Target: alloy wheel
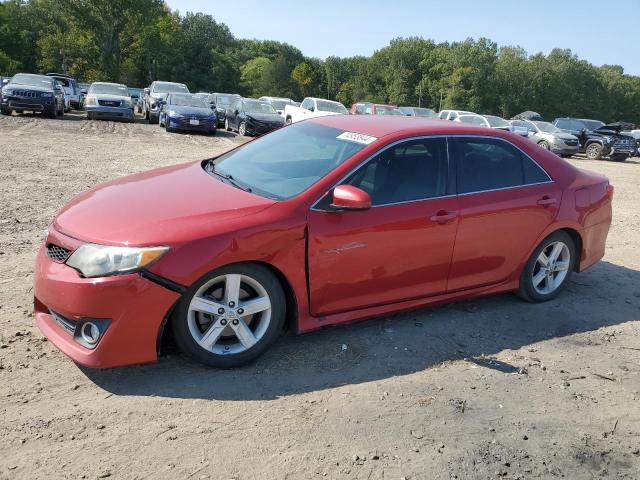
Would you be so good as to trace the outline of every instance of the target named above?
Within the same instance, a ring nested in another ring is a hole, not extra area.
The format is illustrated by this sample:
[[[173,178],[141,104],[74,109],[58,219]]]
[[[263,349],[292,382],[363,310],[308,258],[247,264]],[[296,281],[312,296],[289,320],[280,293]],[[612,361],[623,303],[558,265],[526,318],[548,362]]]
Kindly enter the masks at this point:
[[[588,147],[587,152],[587,157],[591,159],[595,159],[598,157],[599,153],[599,146],[596,144],[592,144]]]
[[[239,135],[244,136],[246,133],[246,126],[244,122],[241,122],[238,131]]]
[[[560,287],[568,273],[571,260],[571,254],[567,245],[560,241],[555,241],[544,248],[536,260],[532,274],[532,283],[536,292],[543,295],[547,295],[552,293]]]
[[[272,302],[265,288],[255,278],[242,274],[227,274],[212,279],[199,288],[191,300],[188,310],[188,326],[190,334],[200,347],[214,354],[224,355],[241,353],[253,347],[266,333],[272,318]]]

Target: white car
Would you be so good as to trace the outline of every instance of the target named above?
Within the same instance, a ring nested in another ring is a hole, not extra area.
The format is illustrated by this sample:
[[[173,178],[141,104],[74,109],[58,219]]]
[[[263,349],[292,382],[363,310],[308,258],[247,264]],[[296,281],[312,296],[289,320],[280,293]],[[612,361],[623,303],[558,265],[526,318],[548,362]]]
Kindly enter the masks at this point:
[[[45,74],[55,79],[61,86],[64,92],[65,98],[65,111],[68,111],[72,108],[79,110],[83,107],[84,96],[76,80],[70,76],[65,74],[51,73]]]
[[[286,105],[284,111],[285,123],[289,124],[310,118],[333,115],[348,114],[348,111],[342,103],[325,99],[310,97],[304,99],[299,107],[294,105]]]
[[[492,115],[463,114],[458,116],[454,121],[455,122],[468,124],[488,128],[510,131],[524,137],[528,137],[528,129],[521,127],[512,125],[506,120],[500,117]]]
[[[274,97],[264,96],[257,99],[270,104],[278,113],[284,117],[284,110],[287,105],[293,105],[296,103],[292,99],[288,98],[280,97]]]
[[[459,116],[462,115],[476,115],[472,112],[459,110],[443,110],[439,112],[438,117],[441,119],[453,121],[454,120]]]

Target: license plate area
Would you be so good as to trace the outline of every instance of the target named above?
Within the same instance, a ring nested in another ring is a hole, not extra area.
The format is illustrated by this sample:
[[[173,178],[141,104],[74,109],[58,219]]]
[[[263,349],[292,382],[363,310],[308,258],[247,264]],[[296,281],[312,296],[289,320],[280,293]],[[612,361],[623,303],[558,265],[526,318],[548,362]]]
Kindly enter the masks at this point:
[[[189,123],[191,124],[189,125],[198,125],[200,124],[199,120],[195,119],[190,119]]]

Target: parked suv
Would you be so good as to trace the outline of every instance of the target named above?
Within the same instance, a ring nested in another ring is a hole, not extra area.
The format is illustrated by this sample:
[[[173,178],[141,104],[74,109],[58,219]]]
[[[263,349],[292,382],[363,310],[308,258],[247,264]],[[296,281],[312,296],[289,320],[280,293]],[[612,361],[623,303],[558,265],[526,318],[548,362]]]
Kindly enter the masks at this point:
[[[590,159],[600,159],[604,157],[608,157],[612,160],[617,161],[623,161],[635,154],[636,148],[635,140],[631,137],[620,133],[627,126],[623,123],[614,123],[606,125],[602,122],[597,120],[569,118],[555,118],[553,125],[566,132],[576,136],[579,141],[579,151],[584,154]]]
[[[72,108],[78,110],[82,108],[84,96],[77,81],[69,75],[56,73],[47,73],[46,75],[54,78],[61,84],[65,94],[66,106],[65,110],[67,111]]]
[[[51,118],[56,118],[64,114],[65,102],[64,91],[56,79],[45,75],[27,74],[20,73],[13,76],[9,82],[2,89],[0,95],[0,109],[3,115],[9,115],[14,111],[21,113],[26,110],[41,113]]]
[[[144,89],[143,110],[142,112],[145,118],[151,123],[158,123],[161,107],[161,100],[165,100],[169,93],[190,93],[186,85],[179,83],[160,81],[154,81],[149,87]]]
[[[237,100],[241,99],[241,96],[237,94],[225,93],[213,93],[211,97],[212,101],[216,108],[217,124],[218,127],[221,127],[225,125],[226,113],[227,109]]]

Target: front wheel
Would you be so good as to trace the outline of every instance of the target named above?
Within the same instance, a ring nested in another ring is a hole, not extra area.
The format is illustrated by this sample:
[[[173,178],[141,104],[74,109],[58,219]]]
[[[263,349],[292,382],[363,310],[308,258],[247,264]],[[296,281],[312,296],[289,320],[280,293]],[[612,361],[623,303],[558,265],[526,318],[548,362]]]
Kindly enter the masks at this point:
[[[283,328],[286,311],[285,295],[277,278],[265,267],[252,264],[240,264],[221,268],[213,271],[203,277],[186,292],[178,304],[172,320],[172,327],[176,341],[181,350],[202,363],[219,368],[230,368],[237,367],[252,361],[262,353],[276,340]]]
[[[597,143],[590,143],[586,148],[586,155],[588,159],[594,160],[601,159],[602,157],[603,147],[601,144]]]
[[[246,124],[243,120],[243,122],[241,122],[238,128],[238,134],[241,136],[246,136],[247,134],[246,128]]]
[[[550,150],[550,146],[548,142],[546,141],[542,141],[537,144],[542,148],[546,150]]]
[[[518,293],[520,297],[531,302],[543,302],[555,298],[565,286],[570,279],[576,260],[575,246],[571,237],[565,231],[559,231],[550,235],[538,246],[529,259],[522,273]]]

